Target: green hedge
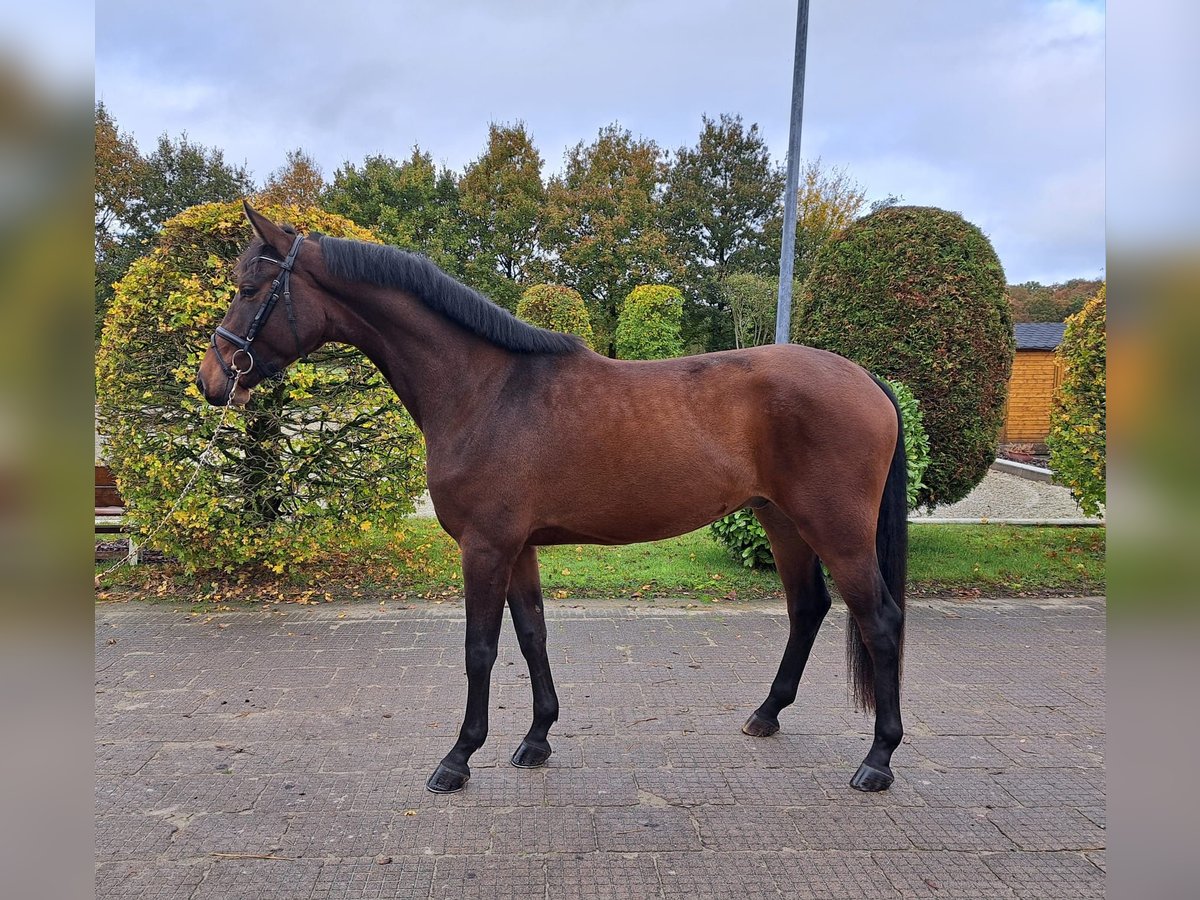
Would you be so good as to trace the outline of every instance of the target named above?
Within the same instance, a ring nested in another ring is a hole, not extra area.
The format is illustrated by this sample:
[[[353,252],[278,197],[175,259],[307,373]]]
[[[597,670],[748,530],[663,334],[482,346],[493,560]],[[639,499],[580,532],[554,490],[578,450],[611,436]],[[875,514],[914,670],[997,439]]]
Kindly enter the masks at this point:
[[[647,360],[677,357],[683,355],[682,324],[684,302],[682,293],[674,287],[659,285],[643,285],[635,288],[626,296],[620,311],[615,336],[615,345],[618,358]]]
[[[823,247],[806,282],[792,337],[800,342],[839,353],[880,374],[906,383],[921,402],[929,438],[931,460],[918,501],[929,506],[960,500],[976,486],[994,460],[1015,347],[1003,270],[992,246],[980,230],[957,214],[934,208],[887,207],[857,221]]]
[[[206,404],[193,381],[212,334],[233,299],[232,265],[252,235],[239,202],[195,206],[166,222],[154,252],[133,264],[109,307],[97,357],[97,427],[106,440],[104,453],[128,506],[127,519],[136,540],[167,520],[151,545],[172,554],[193,570],[261,565],[281,573],[287,564],[311,558],[322,543],[352,544],[358,534],[396,524],[424,488],[424,447],[420,434],[380,372],[355,349],[332,344],[289,368],[282,380],[260,384],[246,408],[229,411],[226,428],[192,488],[171,511],[220,415]],[[370,234],[342,217],[312,209],[266,207],[262,212],[274,219],[335,236],[373,240]]]
[[[516,316],[538,327],[576,335],[582,338],[588,346],[594,349],[594,335],[586,305],[581,295],[571,288],[555,284],[543,284],[533,286],[525,290],[517,306]]]
[[[1056,480],[1070,488],[1081,509],[1088,515],[1097,515],[1106,500],[1106,287],[1102,287],[1097,295],[1078,313],[1068,319],[1065,334],[1057,353],[1063,365],[1063,380],[1057,392],[1050,433],[1047,441]]]

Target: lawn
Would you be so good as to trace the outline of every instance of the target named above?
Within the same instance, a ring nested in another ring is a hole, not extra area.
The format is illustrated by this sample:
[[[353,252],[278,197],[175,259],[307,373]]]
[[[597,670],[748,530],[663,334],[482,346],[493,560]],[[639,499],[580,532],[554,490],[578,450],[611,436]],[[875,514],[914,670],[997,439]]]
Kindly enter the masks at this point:
[[[395,533],[372,535],[352,550],[331,551],[322,562],[280,577],[245,571],[236,576],[188,575],[169,562],[124,568],[102,579],[101,599],[158,598],[174,600],[232,600],[316,602],[346,599],[379,600],[419,598],[435,599],[461,595],[461,575],[456,544],[430,519],[410,519]],[[1046,528],[987,525],[913,525],[910,530],[909,584],[911,594],[941,595],[1094,594],[1105,590],[1105,528]],[[715,602],[778,596],[782,590],[774,570],[749,570],[732,560],[704,529],[671,540],[618,547],[583,545],[543,548],[539,554],[545,595],[559,599],[595,597],[644,599],[670,597]]]

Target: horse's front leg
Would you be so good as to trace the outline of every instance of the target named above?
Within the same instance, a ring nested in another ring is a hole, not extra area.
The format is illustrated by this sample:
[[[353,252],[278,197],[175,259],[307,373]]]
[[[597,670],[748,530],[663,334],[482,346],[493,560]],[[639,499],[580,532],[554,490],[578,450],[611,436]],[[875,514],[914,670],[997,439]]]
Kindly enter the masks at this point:
[[[520,648],[528,664],[533,698],[533,721],[530,729],[511,759],[513,765],[522,768],[534,768],[545,764],[551,754],[551,748],[547,738],[549,729],[558,718],[559,704],[553,682],[546,646],[546,628],[536,548],[528,545],[518,557],[513,569],[508,592],[508,601]]]
[[[466,631],[465,648],[468,689],[466,709],[458,740],[427,781],[427,789],[437,793],[451,793],[462,789],[470,777],[469,758],[487,738],[490,677],[495,660],[507,589],[517,550],[506,551],[491,541],[464,539],[461,543],[466,605]]]

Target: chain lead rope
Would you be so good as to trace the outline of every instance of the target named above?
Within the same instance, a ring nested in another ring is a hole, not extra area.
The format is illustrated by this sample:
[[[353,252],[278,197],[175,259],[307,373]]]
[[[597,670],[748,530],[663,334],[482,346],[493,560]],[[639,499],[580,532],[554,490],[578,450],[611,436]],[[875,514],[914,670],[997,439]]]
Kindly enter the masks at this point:
[[[226,423],[232,403],[232,396],[237,387],[241,376],[247,373],[253,366],[252,358],[249,366],[245,371],[234,368],[234,377],[230,379],[230,389],[217,424],[209,440],[195,461],[193,470],[188,480],[168,511],[163,518],[146,536],[143,543],[148,544],[170,520],[195,483],[215,444],[217,439]],[[96,575],[95,580],[97,587],[101,580],[124,565],[134,565],[136,556],[136,545],[131,535],[128,539],[128,549],[126,555],[113,564]]]

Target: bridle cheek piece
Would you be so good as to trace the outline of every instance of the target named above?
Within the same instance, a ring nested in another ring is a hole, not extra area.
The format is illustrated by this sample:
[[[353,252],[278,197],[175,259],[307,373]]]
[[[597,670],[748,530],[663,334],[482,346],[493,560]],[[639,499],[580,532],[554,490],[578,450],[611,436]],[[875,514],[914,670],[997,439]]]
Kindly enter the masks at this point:
[[[282,262],[265,256],[256,257],[281,266],[281,272],[272,282],[270,294],[256,312],[244,337],[236,334],[221,326],[216,327],[211,342],[214,353],[225,376],[235,383],[244,375],[252,371],[256,363],[251,351],[251,345],[281,297],[283,298],[289,325],[296,343],[297,355],[301,354],[295,316],[290,293],[290,277],[297,257],[304,240],[302,235],[298,234],[287,256]],[[217,342],[218,335],[236,348],[228,363],[222,358]],[[264,374],[268,377],[272,374],[264,370]],[[244,355],[244,361],[239,358]]]

